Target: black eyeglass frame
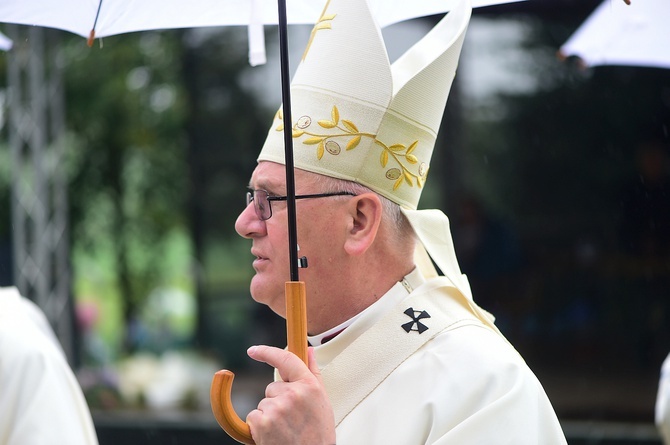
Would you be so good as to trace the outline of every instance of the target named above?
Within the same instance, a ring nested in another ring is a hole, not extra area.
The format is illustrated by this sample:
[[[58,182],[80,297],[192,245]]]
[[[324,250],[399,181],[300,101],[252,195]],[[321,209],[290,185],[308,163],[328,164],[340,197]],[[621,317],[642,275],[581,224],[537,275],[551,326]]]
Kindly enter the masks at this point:
[[[268,221],[272,216],[272,208],[271,201],[286,201],[289,196],[272,196],[265,190],[261,189],[247,190],[246,199],[246,203],[247,207],[250,203],[254,202],[254,209],[257,217],[262,221]],[[336,192],[315,194],[297,195],[296,194],[295,199],[306,199],[339,196],[357,196],[356,194],[349,192],[342,191],[340,192]],[[255,193],[262,192],[266,194],[266,199],[268,203],[268,210],[269,214],[267,218],[263,218],[261,211],[255,201]]]

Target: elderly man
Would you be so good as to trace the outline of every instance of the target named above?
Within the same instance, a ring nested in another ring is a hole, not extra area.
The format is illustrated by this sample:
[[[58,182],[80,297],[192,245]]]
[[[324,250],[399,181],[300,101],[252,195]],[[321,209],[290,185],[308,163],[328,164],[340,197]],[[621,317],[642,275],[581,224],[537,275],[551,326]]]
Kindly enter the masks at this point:
[[[530,369],[494,325],[492,317],[474,303],[466,277],[458,269],[446,216],[438,210],[416,210],[471,10],[468,1],[461,1],[428,35],[390,66],[383,41],[365,0],[333,0],[328,3],[314,31],[292,84],[293,123],[285,122],[278,112],[250,181],[246,207],[236,221],[236,232],[252,241],[254,275],[250,287],[252,298],[285,317],[284,285],[289,273],[283,131],[292,131],[295,149],[298,241],[301,255],[309,258],[309,266],[300,273],[307,290],[307,312],[310,349],[307,365],[289,351],[265,346],[250,347],[249,356],[274,367],[279,377],[266,388],[266,397],[246,418],[256,444],[529,444],[566,444],[550,401]],[[427,252],[444,275],[439,277]]]

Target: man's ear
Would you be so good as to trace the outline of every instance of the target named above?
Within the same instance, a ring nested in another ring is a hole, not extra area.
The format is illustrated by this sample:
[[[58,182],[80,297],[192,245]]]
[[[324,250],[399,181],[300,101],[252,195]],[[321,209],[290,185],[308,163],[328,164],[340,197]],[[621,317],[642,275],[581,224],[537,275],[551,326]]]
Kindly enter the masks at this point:
[[[351,255],[360,255],[366,252],[373,243],[378,233],[382,217],[382,203],[378,195],[374,193],[365,193],[356,196],[350,200],[349,214],[351,219],[345,242],[345,251]]]

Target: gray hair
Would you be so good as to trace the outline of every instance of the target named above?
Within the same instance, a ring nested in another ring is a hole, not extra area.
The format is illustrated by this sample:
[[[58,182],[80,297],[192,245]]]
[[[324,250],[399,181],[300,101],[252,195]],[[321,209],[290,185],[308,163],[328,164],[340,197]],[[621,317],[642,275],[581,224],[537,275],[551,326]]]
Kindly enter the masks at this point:
[[[407,242],[409,236],[412,240],[415,237],[414,232],[407,218],[402,212],[399,205],[365,186],[353,181],[340,179],[314,173],[315,183],[319,185],[329,192],[347,192],[357,195],[365,193],[374,193],[379,197],[382,204],[383,220],[389,223],[391,231],[397,242]]]

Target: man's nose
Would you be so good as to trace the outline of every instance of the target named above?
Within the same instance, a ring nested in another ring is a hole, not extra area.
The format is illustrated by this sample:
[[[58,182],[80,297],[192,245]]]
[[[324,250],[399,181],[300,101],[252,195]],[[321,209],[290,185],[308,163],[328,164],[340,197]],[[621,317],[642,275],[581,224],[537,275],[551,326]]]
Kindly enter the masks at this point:
[[[237,218],[235,225],[236,232],[241,236],[245,238],[252,238],[255,236],[261,236],[265,234],[265,221],[260,220],[256,214],[253,203],[249,203]]]

